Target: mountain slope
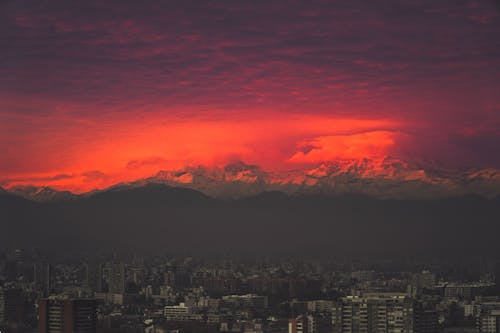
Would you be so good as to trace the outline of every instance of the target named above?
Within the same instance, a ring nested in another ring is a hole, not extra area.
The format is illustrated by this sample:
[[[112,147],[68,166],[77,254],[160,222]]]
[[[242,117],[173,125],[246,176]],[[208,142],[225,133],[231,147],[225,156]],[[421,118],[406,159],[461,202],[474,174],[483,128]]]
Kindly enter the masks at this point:
[[[291,194],[310,193],[336,194],[349,193],[360,193],[382,198],[434,198],[471,193],[475,193],[491,197],[500,194],[500,171],[495,169],[473,170],[468,172],[450,171],[441,171],[412,164],[390,157],[375,159],[339,160],[323,163],[314,168],[307,170],[294,170],[286,172],[266,172],[257,166],[249,165],[239,162],[221,168],[191,167],[174,171],[160,171],[154,176],[128,184],[132,186],[141,186],[147,183],[158,183],[194,189],[215,197],[234,198],[255,195],[264,191],[280,191]]]
[[[500,250],[496,237],[500,231],[500,199],[487,199],[475,196],[465,196],[440,200],[383,200],[361,195],[326,196],[322,195],[288,195],[277,192],[265,192],[255,196],[233,200],[214,199],[196,191],[157,184],[151,184],[142,187],[105,191],[90,197],[55,203],[38,203],[12,195],[0,195],[1,222],[0,227],[0,244],[55,249],[71,248],[80,249],[162,250],[206,253],[237,252],[267,255],[289,253],[302,255],[313,254],[333,255],[366,254],[395,255],[422,253],[483,253]]]
[[[176,170],[163,170],[150,177],[131,182],[114,185],[110,188],[115,190],[140,187],[150,184],[160,184],[196,190],[213,197],[230,199],[253,196],[266,191],[278,191],[290,194],[310,194],[319,193],[333,195],[352,193],[363,194],[381,198],[439,198],[473,193],[490,197],[500,195],[500,169],[484,169],[464,171],[448,170],[439,167],[418,165],[387,156],[382,158],[344,159],[326,162],[309,169],[302,169],[280,172],[268,172],[258,166],[237,162],[220,167],[190,166]],[[66,191],[58,191],[48,187],[18,186],[8,189],[12,193],[39,202],[51,202],[75,200],[78,196]],[[83,195],[91,196],[102,191],[96,190]]]
[[[38,202],[54,202],[61,201],[74,200],[78,196],[68,191],[59,191],[49,187],[41,186],[43,187],[29,186],[14,186],[9,189],[9,192],[18,196]]]

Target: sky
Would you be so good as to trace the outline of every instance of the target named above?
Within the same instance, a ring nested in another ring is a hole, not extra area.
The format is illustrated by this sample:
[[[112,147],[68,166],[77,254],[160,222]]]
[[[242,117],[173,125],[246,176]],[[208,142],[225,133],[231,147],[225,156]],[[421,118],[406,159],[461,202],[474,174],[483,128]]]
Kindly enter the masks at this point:
[[[306,167],[330,160],[392,156],[421,163],[432,163],[452,168],[500,168],[500,4],[495,0],[388,1],[188,1],[6,1],[0,3],[0,185],[6,187],[23,184],[44,185],[81,192],[147,176],[163,169],[175,169],[190,165],[219,166],[239,160],[271,170],[285,170]]]

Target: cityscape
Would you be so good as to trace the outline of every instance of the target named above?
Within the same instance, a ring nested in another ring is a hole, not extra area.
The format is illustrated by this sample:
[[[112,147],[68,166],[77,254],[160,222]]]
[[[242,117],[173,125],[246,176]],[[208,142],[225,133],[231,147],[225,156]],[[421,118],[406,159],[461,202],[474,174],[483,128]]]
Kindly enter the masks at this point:
[[[500,286],[496,277],[500,274],[500,261],[481,257],[447,258],[395,258],[391,260],[371,258],[334,258],[322,261],[304,258],[233,257],[229,254],[209,257],[181,255],[143,256],[136,253],[120,255],[116,253],[59,253],[52,257],[37,250],[12,249],[2,254],[0,276],[3,286],[0,290],[0,319],[5,332],[278,332],[301,333],[386,332],[496,332],[500,321]]]
[[[500,333],[500,2],[496,0],[357,0],[0,0],[0,333]]]

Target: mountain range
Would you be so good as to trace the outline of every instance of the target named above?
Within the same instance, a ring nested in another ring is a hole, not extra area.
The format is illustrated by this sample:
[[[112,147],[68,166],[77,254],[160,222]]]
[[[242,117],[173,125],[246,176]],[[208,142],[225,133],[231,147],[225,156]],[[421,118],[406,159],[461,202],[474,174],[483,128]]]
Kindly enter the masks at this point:
[[[383,159],[341,160],[321,164],[312,169],[283,172],[268,172],[258,166],[235,162],[220,168],[192,167],[171,171],[160,171],[156,175],[132,182],[117,184],[108,188],[81,194],[55,190],[47,187],[19,186],[0,190],[0,247],[36,247],[58,251],[62,249],[161,250],[209,253],[231,252],[268,254],[361,255],[442,255],[498,253],[500,245],[496,238],[500,231],[500,173],[495,168],[457,172],[434,168],[424,168],[392,158]]]
[[[263,192],[257,195],[233,199],[216,199],[195,190],[155,183],[149,183],[139,187],[119,186],[87,196],[79,196],[71,200],[51,202],[35,202],[7,192],[0,193],[0,248],[38,248],[66,254],[73,250],[148,251],[155,253],[162,251],[207,254],[237,253],[259,255],[270,255],[379,256],[390,258],[408,255],[481,255],[498,253],[500,245],[497,239],[500,229],[500,197],[491,198],[469,195],[428,200],[420,199],[381,199],[359,194],[326,195],[322,194],[300,194],[290,195],[280,192]]]
[[[289,194],[325,194],[329,195],[348,194],[363,194],[379,198],[405,198],[410,199],[439,198],[469,194],[477,194],[487,197],[493,197],[500,194],[500,170],[494,169],[449,170],[444,168],[407,162],[390,156],[380,158],[342,159],[323,163],[309,169],[299,169],[282,172],[269,172],[256,165],[250,165],[240,161],[228,164],[222,167],[189,166],[178,170],[163,170],[152,176],[134,181],[114,185],[109,189],[137,188],[150,184],[161,184],[192,189],[216,198],[231,199],[254,196],[265,191],[277,191]],[[99,190],[77,195],[67,191],[59,191],[49,187],[15,186],[8,189],[10,193],[32,200],[42,202],[51,202],[71,200],[94,195],[110,189]]]

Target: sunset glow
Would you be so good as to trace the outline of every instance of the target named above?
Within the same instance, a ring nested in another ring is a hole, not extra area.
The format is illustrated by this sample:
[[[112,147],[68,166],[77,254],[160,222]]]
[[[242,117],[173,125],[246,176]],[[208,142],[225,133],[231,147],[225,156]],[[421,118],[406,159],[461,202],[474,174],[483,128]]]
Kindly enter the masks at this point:
[[[82,192],[152,175],[161,170],[173,170],[195,165],[218,166],[237,160],[258,165],[267,170],[286,170],[313,166],[324,161],[391,155],[420,162],[438,162],[451,168],[472,167],[500,167],[500,116],[498,37],[500,19],[493,2],[475,3],[446,1],[421,4],[405,1],[390,8],[369,8],[360,12],[352,4],[320,2],[309,4],[280,2],[270,7],[264,2],[230,4],[201,2],[190,6],[177,6],[170,2],[146,6],[139,4],[113,8],[92,1],[64,6],[10,2],[2,5],[0,13],[0,34],[3,42],[0,69],[0,186],[33,185]]]
[[[395,133],[390,132],[403,125],[393,121],[357,119],[339,119],[310,116],[280,118],[276,115],[261,119],[223,120],[203,120],[191,121],[183,119],[170,120],[162,119],[123,122],[118,126],[114,120],[114,131],[108,131],[106,122],[89,124],[84,129],[76,122],[73,127],[65,126],[54,130],[59,138],[54,142],[52,132],[41,131],[30,133],[29,143],[23,151],[39,158],[38,165],[46,172],[17,174],[12,172],[5,181],[8,186],[23,185],[49,185],[55,188],[80,192],[108,186],[121,181],[128,181],[151,175],[160,170],[173,170],[191,165],[220,166],[233,161],[240,160],[274,170],[294,168],[296,163],[308,164],[334,158],[356,158],[389,154],[393,148]],[[23,167],[24,160],[19,159],[19,168]],[[308,150],[303,150],[306,145],[312,145]],[[12,154],[13,161],[16,156]]]

